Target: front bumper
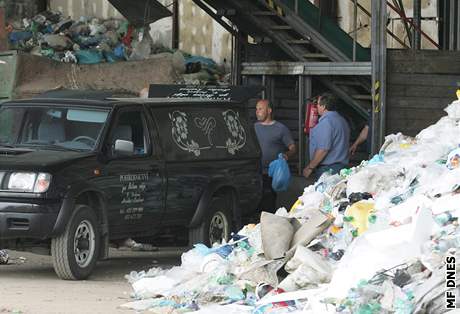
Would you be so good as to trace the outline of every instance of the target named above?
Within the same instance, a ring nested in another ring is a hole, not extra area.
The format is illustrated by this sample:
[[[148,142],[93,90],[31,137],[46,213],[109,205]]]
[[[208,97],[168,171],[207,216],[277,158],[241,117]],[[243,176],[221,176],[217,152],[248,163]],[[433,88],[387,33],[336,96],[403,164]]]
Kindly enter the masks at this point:
[[[49,237],[54,228],[61,204],[57,203],[35,204],[30,203],[10,202],[0,201],[0,249],[2,240],[13,239],[22,239],[26,238],[31,239],[45,239]]]

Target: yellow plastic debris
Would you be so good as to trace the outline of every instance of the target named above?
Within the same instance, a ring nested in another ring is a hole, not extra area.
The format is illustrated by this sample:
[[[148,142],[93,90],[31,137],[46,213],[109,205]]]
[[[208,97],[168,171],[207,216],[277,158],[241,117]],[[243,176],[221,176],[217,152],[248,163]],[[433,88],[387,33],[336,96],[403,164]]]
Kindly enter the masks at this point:
[[[460,89],[457,89],[456,94],[458,99],[460,100]]]
[[[301,204],[301,200],[299,198],[292,206],[290,209],[290,213],[296,212],[295,211],[297,207],[297,206]]]
[[[357,202],[347,208],[345,212],[345,216],[354,218],[349,222],[357,229],[358,235],[360,235],[365,232],[368,228],[369,220],[369,216],[373,213],[374,209],[374,203],[370,201],[364,200]]]
[[[402,143],[398,145],[400,146],[399,147],[402,149],[407,149],[412,146],[411,145],[410,143]]]

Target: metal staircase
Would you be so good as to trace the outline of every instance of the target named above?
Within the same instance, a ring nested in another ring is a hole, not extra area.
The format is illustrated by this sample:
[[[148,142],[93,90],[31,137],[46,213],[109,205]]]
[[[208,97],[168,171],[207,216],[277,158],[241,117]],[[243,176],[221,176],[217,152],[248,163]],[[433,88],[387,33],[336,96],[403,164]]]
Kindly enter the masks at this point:
[[[285,61],[310,62],[352,62],[355,55],[355,61],[370,61],[370,52],[357,44],[353,45],[353,39],[330,19],[321,15],[318,8],[306,0],[193,0],[196,4],[210,14],[227,29],[234,32],[233,26],[225,22],[224,17],[237,27],[238,31],[250,36],[259,42],[271,41],[283,51],[290,60]],[[370,107],[371,97],[371,82],[370,77],[359,75],[348,75],[344,76],[317,76],[321,83],[335,93],[344,101],[353,107],[362,115],[366,115],[366,110]]]

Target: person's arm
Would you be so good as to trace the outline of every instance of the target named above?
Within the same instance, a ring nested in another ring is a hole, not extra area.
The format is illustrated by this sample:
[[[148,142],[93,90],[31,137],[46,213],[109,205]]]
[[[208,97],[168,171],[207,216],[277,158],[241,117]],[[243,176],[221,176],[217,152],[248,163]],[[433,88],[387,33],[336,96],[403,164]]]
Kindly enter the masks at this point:
[[[369,130],[369,126],[367,124],[361,131],[358,137],[352,145],[349,150],[349,152],[352,154],[350,155],[354,155],[359,145],[366,141],[368,134]]]
[[[287,160],[294,156],[296,153],[296,146],[289,130],[286,126],[281,124],[282,140],[284,144],[288,149],[283,155],[283,157]]]
[[[283,153],[283,157],[287,160],[288,160],[295,155],[297,151],[296,146],[295,144],[292,144],[288,145],[288,150],[284,155]]]
[[[317,149],[314,154],[313,158],[309,163],[303,170],[303,174],[305,178],[308,178],[316,167],[317,167],[326,156],[328,154],[328,150],[324,149]]]

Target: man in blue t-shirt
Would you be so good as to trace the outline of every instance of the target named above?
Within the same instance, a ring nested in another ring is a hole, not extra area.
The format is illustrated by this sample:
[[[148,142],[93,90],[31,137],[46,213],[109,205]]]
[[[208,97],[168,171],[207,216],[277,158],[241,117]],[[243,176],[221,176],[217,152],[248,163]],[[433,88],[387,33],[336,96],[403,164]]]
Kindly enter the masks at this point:
[[[296,151],[296,147],[289,129],[281,123],[272,119],[272,108],[268,100],[262,99],[257,102],[256,107],[256,114],[258,122],[255,123],[255,130],[262,152],[263,181],[264,189],[264,195],[260,210],[274,212],[276,203],[276,195],[271,186],[272,181],[268,174],[268,167],[270,162],[278,158],[278,154],[282,153],[285,159],[287,160],[295,155]]]
[[[335,97],[331,93],[326,93],[318,98],[318,114],[321,116],[316,126],[311,130],[309,146],[310,160],[309,164],[303,169],[303,175],[307,178],[313,173],[316,180],[325,172],[330,171],[334,174],[339,172],[342,169],[348,167],[349,156],[350,129],[347,122],[337,111],[337,105]]]

